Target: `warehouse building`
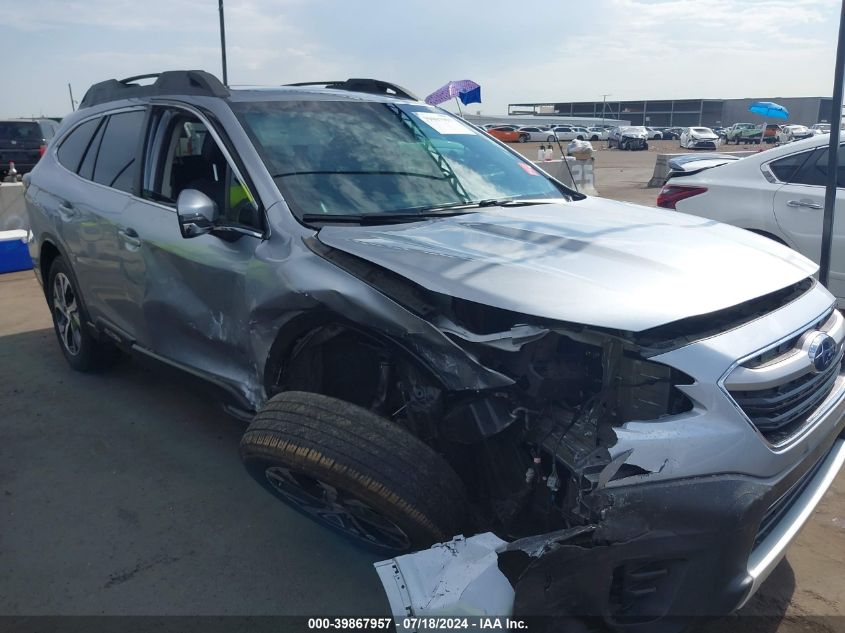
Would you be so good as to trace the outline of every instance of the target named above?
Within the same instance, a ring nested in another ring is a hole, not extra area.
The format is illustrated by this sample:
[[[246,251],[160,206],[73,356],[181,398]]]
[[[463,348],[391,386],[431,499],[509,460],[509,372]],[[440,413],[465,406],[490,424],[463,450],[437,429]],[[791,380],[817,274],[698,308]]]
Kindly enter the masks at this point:
[[[633,125],[666,126],[727,126],[737,122],[758,122],[760,117],[747,113],[749,105],[756,101],[773,101],[787,108],[790,113],[788,123],[810,125],[831,120],[831,97],[766,97],[764,98],[655,100],[629,101],[602,101],[508,104],[508,114],[512,116],[577,117],[600,121],[604,119],[627,120]]]

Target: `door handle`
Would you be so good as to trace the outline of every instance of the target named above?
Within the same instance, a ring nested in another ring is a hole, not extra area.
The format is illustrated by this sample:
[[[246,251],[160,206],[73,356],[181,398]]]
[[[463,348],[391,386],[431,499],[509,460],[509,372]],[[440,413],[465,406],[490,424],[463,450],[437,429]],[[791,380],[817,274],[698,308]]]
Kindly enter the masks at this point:
[[[822,205],[808,200],[790,200],[786,203],[788,207],[799,208],[804,208],[816,210],[820,210],[823,208]]]
[[[138,234],[136,230],[130,227],[119,230],[118,234],[122,241],[131,246],[136,247],[141,247],[141,241]]]
[[[59,212],[63,219],[68,220],[76,215],[76,211],[72,204],[66,201],[61,201],[58,206]]]

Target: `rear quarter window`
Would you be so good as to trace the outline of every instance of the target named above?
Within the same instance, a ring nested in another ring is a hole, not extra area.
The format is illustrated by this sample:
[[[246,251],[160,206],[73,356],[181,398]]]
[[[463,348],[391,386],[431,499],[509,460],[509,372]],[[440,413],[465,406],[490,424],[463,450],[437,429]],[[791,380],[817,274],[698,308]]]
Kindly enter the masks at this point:
[[[57,156],[60,163],[65,167],[71,171],[76,172],[78,169],[83,156],[98,126],[100,119],[98,118],[84,122],[71,131],[64,139],[58,149]]]
[[[769,169],[779,181],[788,183],[792,182],[796,174],[813,150],[792,154],[769,163]]]

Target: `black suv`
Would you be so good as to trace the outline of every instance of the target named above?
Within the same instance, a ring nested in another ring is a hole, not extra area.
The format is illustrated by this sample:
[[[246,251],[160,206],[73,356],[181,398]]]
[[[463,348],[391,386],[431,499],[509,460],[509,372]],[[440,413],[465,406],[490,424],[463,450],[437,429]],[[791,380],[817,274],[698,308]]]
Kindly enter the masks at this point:
[[[21,174],[29,172],[35,165],[46,150],[47,144],[54,136],[59,127],[58,122],[48,119],[12,119],[10,120],[0,120],[0,179],[6,176],[9,170],[9,163],[14,162],[16,171]]]

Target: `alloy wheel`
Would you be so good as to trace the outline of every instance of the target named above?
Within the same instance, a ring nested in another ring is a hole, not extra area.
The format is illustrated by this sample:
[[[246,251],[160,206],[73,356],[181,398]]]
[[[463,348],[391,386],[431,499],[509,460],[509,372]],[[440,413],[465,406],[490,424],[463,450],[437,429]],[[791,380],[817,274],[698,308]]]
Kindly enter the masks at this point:
[[[265,470],[265,476],[274,491],[299,510],[359,541],[397,551],[407,550],[410,546],[410,539],[406,533],[390,519],[350,493],[317,479],[282,466],[271,466]]]
[[[53,289],[53,307],[54,319],[59,332],[59,336],[66,351],[74,357],[80,353],[82,340],[81,331],[81,320],[78,301],[71,282],[63,272],[59,272],[54,276]]]

